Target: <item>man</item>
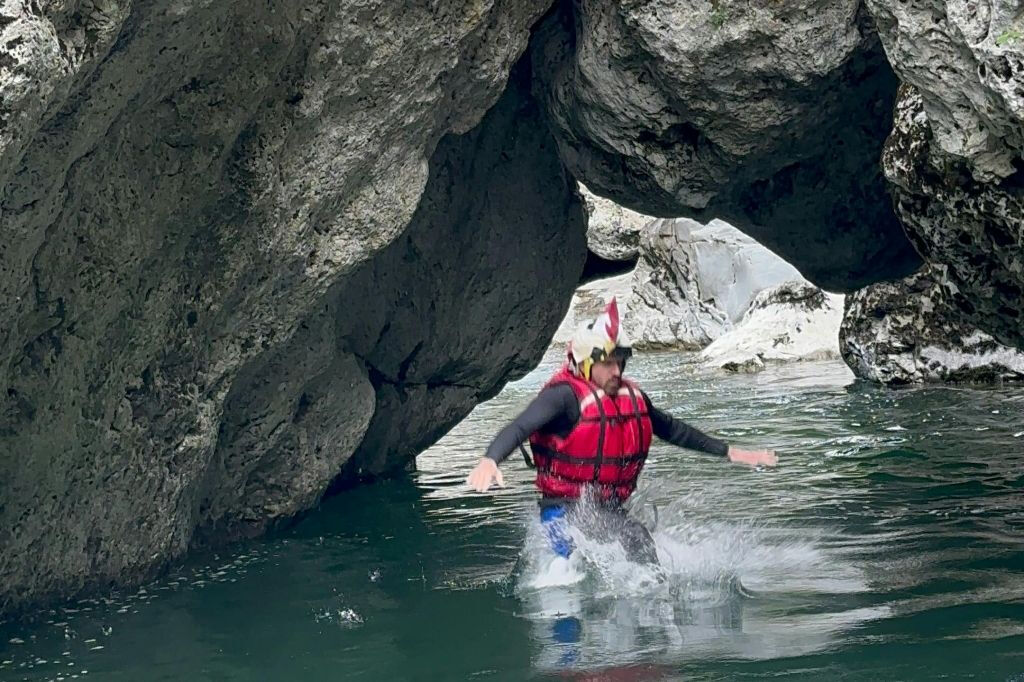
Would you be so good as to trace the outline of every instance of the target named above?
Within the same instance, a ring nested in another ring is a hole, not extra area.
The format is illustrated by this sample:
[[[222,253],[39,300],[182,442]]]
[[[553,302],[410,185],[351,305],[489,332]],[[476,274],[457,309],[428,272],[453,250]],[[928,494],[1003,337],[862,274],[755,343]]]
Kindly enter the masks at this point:
[[[574,549],[565,518],[584,493],[591,490],[600,507],[612,513],[603,516],[600,530],[591,523],[582,529],[589,536],[595,531],[616,536],[633,559],[646,564],[658,561],[653,541],[646,527],[627,518],[621,506],[634,491],[654,436],[678,446],[714,454],[752,466],[777,464],[776,454],[768,450],[745,451],[708,436],[654,407],[635,383],[621,376],[632,351],[620,330],[617,304],[614,297],[603,312],[593,323],[579,327],[569,344],[567,362],[549,381],[529,406],[494,438],[485,455],[468,476],[467,484],[483,493],[494,483],[505,485],[498,464],[528,437],[537,471],[535,484],[541,493],[541,521],[555,553],[567,558]]]

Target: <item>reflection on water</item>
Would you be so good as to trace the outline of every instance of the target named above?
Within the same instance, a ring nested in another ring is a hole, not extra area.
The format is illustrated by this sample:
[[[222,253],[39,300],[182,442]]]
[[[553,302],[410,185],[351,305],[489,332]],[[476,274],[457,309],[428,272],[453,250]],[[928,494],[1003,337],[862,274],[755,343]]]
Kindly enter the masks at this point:
[[[777,447],[783,455],[778,470],[755,471],[657,443],[630,512],[654,529],[660,567],[641,567],[627,560],[621,545],[573,534],[579,549],[569,561],[554,559],[541,538],[531,475],[516,454],[504,465],[507,487],[484,496],[469,492],[462,480],[498,429],[531,399],[558,362],[555,357],[484,405],[420,458],[413,476],[348,491],[280,535],[199,557],[146,587],[64,606],[23,621],[0,624],[0,680],[406,680],[525,679],[646,680],[767,678],[869,680],[1024,679],[1024,389],[921,388],[894,392],[854,383],[842,363],[811,363],[737,376],[704,373],[673,354],[639,356],[629,368],[659,407],[739,445]]]
[[[538,523],[531,523],[519,570],[514,577],[517,597],[523,601],[521,616],[531,621],[535,644],[534,663],[537,670],[605,670],[611,667],[641,663],[666,665],[711,658],[758,659],[805,655],[826,649],[837,635],[868,620],[884,618],[890,613],[886,606],[826,612],[798,611],[780,617],[780,606],[786,610],[803,595],[822,597],[855,594],[867,589],[866,580],[854,563],[824,551],[810,535],[782,533],[756,525],[710,524],[688,519],[675,507],[658,514],[659,529],[654,532],[660,565],[651,567],[631,562],[619,542],[599,542],[577,530],[572,533],[577,551],[567,560],[552,554]]]

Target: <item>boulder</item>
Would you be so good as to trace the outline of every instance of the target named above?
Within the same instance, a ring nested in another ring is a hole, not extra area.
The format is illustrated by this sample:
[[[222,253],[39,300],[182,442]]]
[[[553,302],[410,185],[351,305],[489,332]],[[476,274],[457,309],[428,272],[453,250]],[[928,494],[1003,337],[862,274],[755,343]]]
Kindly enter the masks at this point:
[[[732,371],[751,372],[761,371],[766,365],[800,361],[835,359],[840,358],[838,337],[843,315],[844,296],[827,293],[805,282],[787,282],[759,293],[737,327],[705,348],[699,356],[702,364]]]
[[[704,347],[733,328],[743,317],[754,298],[760,291],[786,281],[802,279],[796,269],[763,246],[730,225],[718,220],[702,225],[690,219],[658,220],[642,234],[639,262],[634,274],[633,295],[627,305],[628,327],[638,348],[674,348],[697,350]]]
[[[849,295],[840,335],[840,347],[844,359],[859,378],[892,386],[929,382],[986,382],[1024,379],[1024,352],[1001,344],[969,323],[961,311],[952,302],[951,287],[942,269],[931,267],[898,282],[876,284]]]

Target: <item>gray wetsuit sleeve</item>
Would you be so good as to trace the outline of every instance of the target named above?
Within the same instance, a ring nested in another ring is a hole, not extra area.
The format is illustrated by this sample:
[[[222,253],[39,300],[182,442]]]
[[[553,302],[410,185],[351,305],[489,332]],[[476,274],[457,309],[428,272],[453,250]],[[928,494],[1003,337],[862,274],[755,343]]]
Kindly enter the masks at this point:
[[[725,456],[728,451],[728,444],[710,436],[654,407],[647,395],[643,393],[651,418],[653,430],[655,436],[674,445],[684,448],[721,456]]]
[[[567,384],[557,384],[543,389],[521,414],[499,432],[489,446],[485,456],[499,463],[506,458],[533,433],[541,429],[551,432],[568,432],[579,418],[579,406],[572,388]]]

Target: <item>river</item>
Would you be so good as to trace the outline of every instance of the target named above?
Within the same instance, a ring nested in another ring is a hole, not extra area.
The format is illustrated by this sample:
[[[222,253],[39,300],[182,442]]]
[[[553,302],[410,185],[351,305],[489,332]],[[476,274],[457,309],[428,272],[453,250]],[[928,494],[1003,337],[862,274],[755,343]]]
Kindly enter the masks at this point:
[[[509,415],[524,407],[559,361],[556,353],[472,414],[418,460],[414,474],[345,491],[287,530],[192,559],[143,589],[107,594],[0,626],[0,680],[520,680],[531,679],[654,680],[794,679],[891,680],[970,679],[1024,681],[1024,388],[914,388],[895,391],[855,383],[842,362],[818,362],[779,367],[754,375],[728,375],[701,370],[677,353],[638,354],[628,369],[659,407],[731,443],[777,448],[781,456],[777,470],[756,470],[656,443],[631,513],[654,526],[661,566],[648,570],[626,561],[619,546],[584,542],[569,566],[550,559],[538,535],[531,473],[516,453],[503,465],[507,487],[481,496],[462,485],[467,472]]]

